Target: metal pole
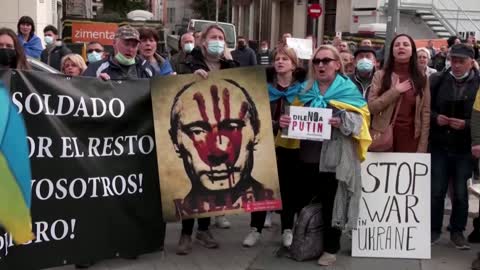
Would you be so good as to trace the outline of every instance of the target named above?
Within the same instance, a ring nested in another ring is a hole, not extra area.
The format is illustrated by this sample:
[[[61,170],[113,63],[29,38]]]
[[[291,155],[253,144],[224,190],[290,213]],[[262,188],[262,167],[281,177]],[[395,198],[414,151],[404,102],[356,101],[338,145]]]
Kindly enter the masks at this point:
[[[219,1],[221,0],[216,0],[216,16],[215,14],[216,18],[215,16],[216,20],[216,23],[218,23],[219,13]]]
[[[226,4],[227,6],[227,23],[231,23],[230,16],[230,11],[231,13],[230,6],[230,0],[227,0]]]
[[[388,60],[388,51],[389,53],[391,43],[395,36],[396,35],[399,23],[399,19],[398,0],[389,0],[388,4],[387,17],[387,30],[384,49],[384,58],[386,63]]]
[[[456,25],[456,29],[455,30],[457,36],[458,34],[458,30],[459,16],[459,9],[458,7],[457,12]]]

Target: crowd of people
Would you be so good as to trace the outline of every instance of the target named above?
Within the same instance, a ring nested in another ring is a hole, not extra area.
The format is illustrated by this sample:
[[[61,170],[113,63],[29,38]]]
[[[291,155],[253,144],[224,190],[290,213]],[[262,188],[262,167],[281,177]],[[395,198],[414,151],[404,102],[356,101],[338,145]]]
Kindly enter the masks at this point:
[[[436,244],[441,236],[447,190],[451,190],[452,209],[448,229],[452,243],[459,249],[470,249],[469,243],[464,234],[468,216],[468,199],[467,180],[472,177],[480,152],[480,109],[474,106],[480,84],[480,76],[478,66],[479,48],[475,39],[471,35],[464,43],[457,37],[448,38],[448,45],[435,49],[430,41],[427,47],[417,48],[413,39],[405,34],[396,35],[388,52],[374,48],[371,40],[365,39],[355,46],[337,37],[329,44],[316,45],[310,61],[299,60],[295,51],[287,46],[288,33],[284,34],[281,41],[270,51],[268,41],[261,41],[257,52],[250,47],[246,37],[238,37],[237,49],[231,52],[226,46],[224,29],[212,24],[202,32],[184,33],[179,40],[180,52],[168,59],[157,53],[158,34],[154,29],[123,26],[117,30],[113,43],[114,53],[107,56],[104,47],[95,40],[87,45],[87,62],[79,54],[73,54],[62,42],[55,27],[47,26],[43,31],[47,47],[43,49],[41,40],[35,33],[35,26],[31,17],[25,16],[18,21],[17,33],[7,28],[0,28],[0,68],[30,69],[26,56],[37,58],[67,75],[95,77],[106,80],[148,78],[179,74],[194,74],[207,79],[210,72],[243,66],[263,65],[267,67],[267,81],[283,209],[280,213],[282,246],[288,247],[292,244],[295,217],[303,207],[315,200],[322,203],[325,226],[322,246],[324,250],[317,263],[325,266],[334,264],[339,250],[342,231],[354,228],[358,215],[358,204],[347,204],[347,200],[358,200],[361,192],[360,164],[364,159],[371,138],[370,152],[431,153],[431,243]],[[317,142],[282,138],[279,131],[290,126],[291,120],[285,109],[289,105],[333,109],[333,116],[329,121],[333,129],[331,141]],[[260,242],[263,228],[271,226],[271,213],[254,211],[251,215],[251,230],[247,231],[242,246],[251,247]],[[199,218],[195,240],[207,248],[219,248],[219,243],[210,230],[211,218]],[[187,256],[191,251],[195,220],[183,220],[176,254]],[[223,215],[215,218],[215,225],[226,229],[231,225]],[[476,228],[469,240],[473,242],[480,242],[480,228]],[[354,191],[350,198],[338,196],[346,188]],[[347,219],[337,213],[349,206]],[[88,267],[91,262],[77,267]]]

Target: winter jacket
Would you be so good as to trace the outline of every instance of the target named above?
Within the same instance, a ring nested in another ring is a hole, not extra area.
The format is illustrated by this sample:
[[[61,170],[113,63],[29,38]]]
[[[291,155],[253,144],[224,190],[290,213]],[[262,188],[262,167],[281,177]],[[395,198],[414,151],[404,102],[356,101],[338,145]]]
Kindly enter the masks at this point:
[[[41,61],[46,64],[58,70],[61,70],[61,61],[64,56],[73,52],[69,49],[62,43],[62,45],[60,46],[47,46],[47,48],[41,52]]]
[[[97,77],[102,73],[107,73],[112,80],[137,79],[147,78],[151,78],[155,75],[155,71],[153,67],[145,60],[139,57],[136,57],[136,63],[131,66],[125,66],[118,64],[116,60],[111,56],[107,59],[103,60],[90,64],[87,69],[82,76]]]
[[[430,76],[431,94],[431,120],[430,143],[430,147],[439,147],[449,152],[458,153],[465,153],[470,152],[471,146],[471,128],[472,110],[480,83],[480,79],[479,72],[473,69],[467,79],[457,86],[455,79],[449,72],[450,70],[443,72],[436,73]],[[456,130],[448,126],[438,126],[437,121],[438,115],[442,115],[465,120],[465,128],[462,130]]]
[[[379,94],[385,72],[382,70],[376,72],[373,79],[371,89],[368,98],[368,105],[372,118],[371,126],[376,130],[383,131],[390,125],[397,102],[401,95],[392,85],[390,89],[386,90],[383,94]],[[419,142],[417,148],[417,152],[423,153],[427,152],[429,131],[430,131],[430,94],[428,80],[422,92],[424,94],[416,96],[416,103],[414,124],[415,128],[415,139],[419,138]]]

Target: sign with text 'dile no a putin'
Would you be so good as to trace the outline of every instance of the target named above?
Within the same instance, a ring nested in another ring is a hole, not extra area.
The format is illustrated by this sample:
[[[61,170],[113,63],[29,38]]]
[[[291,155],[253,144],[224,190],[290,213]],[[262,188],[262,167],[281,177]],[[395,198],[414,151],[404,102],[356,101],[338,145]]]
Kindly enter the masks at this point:
[[[361,257],[431,259],[430,230],[430,193],[431,167],[429,154],[404,153],[368,153],[367,158],[362,164],[362,197],[360,201],[360,211],[357,229],[353,231],[352,248],[352,256]]]

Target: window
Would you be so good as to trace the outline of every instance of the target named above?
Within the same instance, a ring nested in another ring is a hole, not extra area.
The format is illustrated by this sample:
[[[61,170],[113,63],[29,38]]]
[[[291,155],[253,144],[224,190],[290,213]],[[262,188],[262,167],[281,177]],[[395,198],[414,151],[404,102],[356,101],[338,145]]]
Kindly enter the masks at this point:
[[[171,24],[175,23],[175,8],[167,8],[167,23]]]

